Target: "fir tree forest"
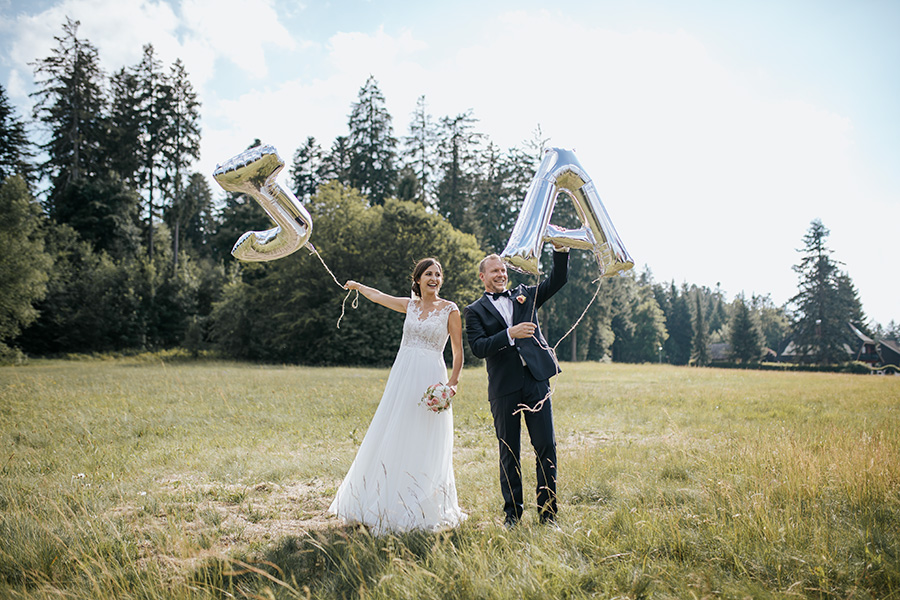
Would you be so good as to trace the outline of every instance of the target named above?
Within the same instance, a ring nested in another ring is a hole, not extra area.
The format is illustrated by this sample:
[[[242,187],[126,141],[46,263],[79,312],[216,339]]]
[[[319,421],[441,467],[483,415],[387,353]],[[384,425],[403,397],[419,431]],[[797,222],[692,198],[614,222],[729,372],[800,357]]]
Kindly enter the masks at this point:
[[[254,199],[215,189],[208,174],[195,172],[202,132],[198,101],[183,63],[162,64],[151,45],[145,45],[141,61],[108,74],[100,70],[98,50],[80,34],[77,20],[64,23],[52,52],[31,62],[37,88],[32,115],[18,115],[0,86],[0,355],[5,363],[30,357],[175,350],[241,360],[314,365],[385,365],[394,355],[403,321],[383,310],[356,309],[336,280],[356,279],[393,294],[404,295],[416,259],[437,256],[446,271],[442,295],[463,307],[481,294],[476,267],[483,255],[502,252],[547,142],[538,126],[516,147],[500,148],[479,130],[474,108],[435,118],[422,96],[404,127],[388,112],[376,78],[371,75],[348,102],[347,133],[333,140],[299,139],[284,171],[290,189],[313,216],[315,247],[322,260],[303,250],[284,260],[240,264],[229,252],[241,233],[273,226]],[[802,363],[837,366],[855,359],[844,350],[860,346],[848,322],[866,335],[897,340],[900,325],[868,322],[850,276],[828,247],[826,225],[813,220],[797,256],[798,292],[785,306],[777,306],[768,295],[727,299],[725,290],[672,281],[655,281],[648,267],[598,281],[596,262],[588,252],[571,252],[568,290],[542,309],[542,327],[561,360],[753,365],[773,360],[792,343]],[[553,221],[564,228],[578,226],[574,208],[561,200]],[[236,140],[236,147],[253,148],[260,140]],[[512,274],[520,281],[531,282],[535,277]]]

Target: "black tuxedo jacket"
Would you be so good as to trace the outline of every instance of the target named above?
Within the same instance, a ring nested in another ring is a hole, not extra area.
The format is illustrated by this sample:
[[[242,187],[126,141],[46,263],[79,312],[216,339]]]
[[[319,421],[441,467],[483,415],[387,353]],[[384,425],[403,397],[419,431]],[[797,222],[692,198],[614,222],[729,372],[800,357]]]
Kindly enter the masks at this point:
[[[515,345],[510,345],[505,321],[486,295],[465,308],[465,319],[468,342],[474,355],[485,360],[488,374],[488,396],[490,400],[522,389],[525,369],[537,380],[547,380],[561,371],[540,330],[536,310],[559,290],[567,282],[568,252],[554,252],[554,266],[548,277],[536,286],[520,285],[510,291],[513,305],[513,325],[527,321],[533,321],[537,327],[534,338],[515,339]],[[526,299],[520,303],[517,299],[520,295]]]

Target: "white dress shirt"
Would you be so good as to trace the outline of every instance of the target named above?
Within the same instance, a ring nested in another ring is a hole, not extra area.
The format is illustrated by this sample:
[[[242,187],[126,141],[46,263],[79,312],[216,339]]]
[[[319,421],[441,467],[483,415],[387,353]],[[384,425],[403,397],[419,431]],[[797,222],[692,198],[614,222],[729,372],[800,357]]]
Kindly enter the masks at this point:
[[[508,327],[506,331],[510,345],[515,345],[515,340],[511,337],[509,329],[513,324],[512,322],[513,310],[512,298],[508,296],[502,296],[495,299],[490,293],[486,293],[489,300],[498,311],[503,318]]]

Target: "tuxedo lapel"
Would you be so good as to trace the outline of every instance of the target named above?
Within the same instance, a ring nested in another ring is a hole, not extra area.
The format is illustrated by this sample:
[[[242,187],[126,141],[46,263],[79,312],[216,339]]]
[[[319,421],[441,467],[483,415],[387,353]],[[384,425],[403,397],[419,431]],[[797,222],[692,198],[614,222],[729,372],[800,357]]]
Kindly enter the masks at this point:
[[[513,321],[515,325],[526,320],[531,320],[531,315],[526,313],[532,304],[528,296],[522,288],[522,284],[510,292],[510,296],[513,303]],[[523,296],[527,299],[522,304],[517,299],[519,296]]]
[[[496,319],[503,329],[507,327],[506,322],[490,300],[484,294],[478,302],[484,309],[488,313]]]

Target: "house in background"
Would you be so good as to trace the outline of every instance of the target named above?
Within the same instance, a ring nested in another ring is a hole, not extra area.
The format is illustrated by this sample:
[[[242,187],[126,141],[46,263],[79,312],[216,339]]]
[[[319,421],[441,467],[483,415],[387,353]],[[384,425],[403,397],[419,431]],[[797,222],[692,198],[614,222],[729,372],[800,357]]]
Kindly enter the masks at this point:
[[[855,350],[846,342],[842,344],[842,349],[846,356],[848,361],[859,361],[866,362],[871,365],[874,365],[873,360],[878,361],[877,351],[875,353],[875,342],[848,322],[848,325],[860,341],[861,345],[859,349]],[[786,362],[798,364],[811,362],[812,358],[815,353],[812,349],[808,350],[804,353],[800,352],[796,344],[791,339],[777,358],[777,362]]]
[[[882,363],[882,359],[878,352],[878,345],[876,341],[863,333],[851,323],[848,323],[848,326],[854,334],[860,341],[860,346],[853,356],[853,360],[866,363],[873,367],[878,366]]]
[[[882,365],[891,365],[900,368],[900,342],[890,340],[882,339],[878,341],[878,350],[882,361]]]
[[[729,362],[733,360],[732,355],[731,344],[727,342],[713,343],[708,345],[709,356],[710,364]],[[777,353],[770,348],[764,347],[759,360],[763,362],[773,362],[777,360]]]

